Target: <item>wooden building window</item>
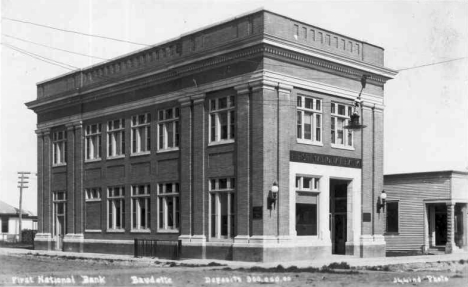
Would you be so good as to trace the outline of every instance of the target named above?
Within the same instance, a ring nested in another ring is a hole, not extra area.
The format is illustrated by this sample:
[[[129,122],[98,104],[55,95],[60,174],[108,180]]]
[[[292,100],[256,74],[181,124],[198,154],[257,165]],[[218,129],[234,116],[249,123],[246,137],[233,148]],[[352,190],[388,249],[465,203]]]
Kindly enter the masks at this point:
[[[399,202],[397,201],[387,201],[386,204],[386,232],[389,233],[398,233],[399,231]]]

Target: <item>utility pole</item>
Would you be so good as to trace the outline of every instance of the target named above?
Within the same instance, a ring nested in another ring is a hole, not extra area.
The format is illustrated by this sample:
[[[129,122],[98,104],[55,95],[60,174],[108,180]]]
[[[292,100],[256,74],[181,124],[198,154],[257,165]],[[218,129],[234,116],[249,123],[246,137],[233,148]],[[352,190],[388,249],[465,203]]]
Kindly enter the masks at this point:
[[[30,172],[18,172],[19,179],[18,184],[18,188],[20,189],[19,206],[19,241],[22,242],[22,196],[23,188],[28,188],[28,186],[26,184],[28,183],[27,179],[29,179],[28,174],[29,176]]]

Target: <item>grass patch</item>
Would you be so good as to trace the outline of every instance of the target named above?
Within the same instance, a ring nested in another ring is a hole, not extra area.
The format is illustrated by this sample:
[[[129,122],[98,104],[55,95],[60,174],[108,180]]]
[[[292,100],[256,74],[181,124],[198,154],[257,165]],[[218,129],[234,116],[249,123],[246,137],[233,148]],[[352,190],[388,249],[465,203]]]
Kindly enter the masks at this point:
[[[352,274],[358,274],[359,272],[355,270],[350,270],[351,267],[345,263],[345,265],[341,263],[337,263],[334,265],[331,264],[327,266],[325,265],[321,268],[311,267],[299,268],[296,266],[291,266],[285,269],[281,264],[275,267],[269,268],[265,268],[256,266],[249,268],[245,268],[233,269],[229,267],[224,268],[221,270],[232,271],[254,272],[263,273],[329,273]],[[347,266],[349,268],[337,268],[337,266],[341,266],[345,267]],[[349,269],[345,271],[337,269]],[[332,265],[332,268],[329,266]]]

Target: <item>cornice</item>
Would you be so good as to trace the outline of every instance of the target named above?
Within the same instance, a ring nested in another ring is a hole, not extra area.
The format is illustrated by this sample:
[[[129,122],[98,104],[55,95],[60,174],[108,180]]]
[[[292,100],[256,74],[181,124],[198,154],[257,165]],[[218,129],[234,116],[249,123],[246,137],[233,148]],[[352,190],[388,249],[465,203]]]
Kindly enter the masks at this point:
[[[197,104],[204,103],[205,99],[205,95],[204,93],[202,94],[194,95],[190,97],[194,104]]]
[[[28,108],[37,110],[35,112],[45,112],[76,103],[93,101],[98,95],[100,99],[112,96],[118,93],[134,90],[138,88],[165,82],[176,79],[189,73],[196,73],[208,69],[213,66],[220,65],[243,58],[250,57],[257,55],[271,55],[304,63],[308,65],[312,69],[323,69],[341,73],[359,79],[362,75],[364,69],[365,63],[358,62],[360,67],[354,68],[350,68],[336,63],[330,62],[314,57],[311,53],[304,55],[305,49],[300,50],[278,47],[279,43],[269,43],[272,45],[251,45],[248,47],[242,47],[236,50],[231,53],[205,59],[185,66],[181,64],[176,67],[172,66],[163,71],[159,71],[144,75],[139,75],[131,76],[125,80],[112,83],[99,82],[97,86],[87,90],[76,91],[63,97],[55,96],[34,101],[27,104]],[[381,75],[370,74],[369,82],[384,83],[387,78]],[[266,88],[271,88],[278,84],[264,83]],[[253,82],[248,84],[254,89],[258,88]],[[262,42],[269,42],[266,39]],[[99,95],[94,94],[101,92]]]
[[[248,94],[250,91],[250,87],[248,83],[245,83],[240,85],[234,86],[234,88],[237,92],[238,95],[243,94]]]
[[[191,99],[188,95],[187,97],[182,98],[178,100],[179,103],[181,107],[186,107],[191,105]]]

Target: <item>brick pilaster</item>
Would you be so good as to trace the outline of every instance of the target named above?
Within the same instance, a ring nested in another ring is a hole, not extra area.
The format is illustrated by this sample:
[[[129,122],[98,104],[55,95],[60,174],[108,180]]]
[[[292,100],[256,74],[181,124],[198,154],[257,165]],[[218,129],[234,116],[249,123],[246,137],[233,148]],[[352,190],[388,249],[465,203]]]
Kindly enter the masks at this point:
[[[251,211],[251,193],[250,186],[251,182],[250,177],[250,151],[251,153],[250,141],[250,87],[246,84],[234,87],[237,91],[236,104],[236,179],[236,194],[237,204],[235,213],[236,215],[236,241],[246,241],[250,233]]]
[[[43,133],[44,146],[43,147],[43,163],[42,168],[43,174],[42,178],[43,182],[43,197],[42,201],[43,209],[43,233],[53,234],[52,213],[52,204],[51,181],[52,152],[52,148],[50,130],[48,130]]]
[[[193,166],[195,167],[193,171],[193,219],[193,235],[201,239],[206,237],[206,226],[207,222],[206,205],[205,201],[207,201],[206,189],[205,166],[206,140],[206,124],[205,101],[205,95],[204,94],[191,97],[193,101]]]
[[[279,190],[277,206],[279,226],[278,236],[290,236],[290,227],[291,223],[290,212],[289,171],[289,165],[290,137],[295,135],[291,131],[289,117],[290,119],[291,92],[294,87],[286,85],[280,83],[277,88],[277,103],[279,111],[277,115],[278,117],[277,121],[278,131],[277,133],[278,165],[277,175],[278,179]]]
[[[44,207],[44,188],[43,184],[44,168],[44,140],[45,136],[43,131],[38,130],[36,131],[37,137],[37,152],[38,156],[37,167],[37,203],[38,225],[38,233],[44,233],[44,220],[43,216],[44,212],[43,213]]]
[[[75,220],[75,233],[79,234],[83,233],[85,228],[84,223],[84,201],[83,178],[84,174],[83,163],[84,159],[83,132],[82,123],[81,122],[74,124],[74,144],[75,148],[74,153],[74,184]],[[105,144],[102,145],[103,149],[105,150]],[[101,155],[105,154],[101,150]]]
[[[361,175],[362,179],[361,196],[362,212],[361,217],[365,213],[370,213],[373,217],[374,213],[374,206],[375,202],[373,202],[373,186],[372,182],[373,178],[373,165],[372,161],[373,153],[373,121],[372,123],[373,113],[371,107],[364,106],[361,111],[361,123],[368,126],[359,132],[361,135],[362,167],[362,171]],[[371,222],[365,222],[361,219],[361,235],[373,235],[373,224],[374,218],[371,217]]]
[[[180,105],[180,131],[181,136],[180,143],[180,187],[180,205],[181,207],[180,212],[181,216],[180,231],[181,236],[186,237],[190,237],[193,231],[192,222],[192,217],[193,213],[192,206],[193,199],[192,181],[192,110],[190,98],[184,98],[179,101]]]
[[[384,138],[384,132],[383,128],[384,122],[384,116],[383,109],[378,107],[373,107],[373,129],[374,137],[373,144],[374,148],[373,163],[374,171],[373,169],[374,178],[373,176],[374,195],[373,193],[374,199],[373,203],[374,213],[373,219],[374,229],[374,235],[383,235],[385,228],[385,213],[377,213],[377,209],[376,204],[381,193],[383,189],[383,160]]]
[[[67,201],[66,216],[66,234],[75,234],[75,180],[74,176],[75,170],[75,133],[73,124],[71,124],[66,126],[67,130],[67,151],[66,149],[67,157],[66,159],[67,163],[67,185],[66,197]]]

